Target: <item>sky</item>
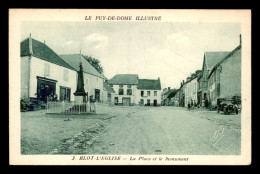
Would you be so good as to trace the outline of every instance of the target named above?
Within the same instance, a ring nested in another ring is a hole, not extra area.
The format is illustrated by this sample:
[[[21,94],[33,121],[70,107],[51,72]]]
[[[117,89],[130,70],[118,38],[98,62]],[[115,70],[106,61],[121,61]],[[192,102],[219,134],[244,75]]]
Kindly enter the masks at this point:
[[[240,23],[204,23],[200,22],[194,23],[154,22],[95,22],[23,22],[21,26],[21,41],[27,38],[31,32],[32,38],[45,43],[54,51],[58,54],[80,54],[91,56],[100,60],[104,70],[104,75],[109,79],[118,74],[138,74],[139,78],[144,79],[157,79],[160,77],[162,89],[168,87],[175,88],[179,88],[181,81],[185,79],[197,70],[202,69],[203,59],[204,52],[213,51],[231,51],[239,45]]]

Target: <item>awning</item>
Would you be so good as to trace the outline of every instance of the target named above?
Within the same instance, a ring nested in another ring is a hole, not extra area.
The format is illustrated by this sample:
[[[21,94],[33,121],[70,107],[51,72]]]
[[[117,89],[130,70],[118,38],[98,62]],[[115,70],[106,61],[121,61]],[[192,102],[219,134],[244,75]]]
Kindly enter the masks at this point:
[[[39,80],[51,82],[56,83],[58,81],[56,80],[55,80],[43,77],[37,76],[38,81]]]

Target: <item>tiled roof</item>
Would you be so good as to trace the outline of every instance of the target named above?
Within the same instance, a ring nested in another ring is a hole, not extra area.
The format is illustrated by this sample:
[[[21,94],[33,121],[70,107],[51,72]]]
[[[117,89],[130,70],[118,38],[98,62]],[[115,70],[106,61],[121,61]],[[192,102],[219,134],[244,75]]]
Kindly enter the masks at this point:
[[[112,87],[110,87],[107,83],[103,83],[103,86],[106,91],[110,93],[114,93],[115,92]]]
[[[109,84],[118,85],[137,85],[138,83],[138,75],[134,74],[118,74],[116,75],[108,81]]]
[[[214,66],[216,64],[227,55],[231,52],[205,52],[205,58],[207,69],[211,70]]]
[[[32,52],[33,52],[32,56],[58,65],[74,70],[76,70],[61,58],[50,48],[45,44],[41,42],[34,39],[32,39]],[[28,38],[26,39],[20,43],[20,56],[26,56],[30,55],[29,46],[29,39],[31,38]]]
[[[79,64],[82,62],[83,71],[86,73],[93,75],[94,75],[101,78],[106,78],[96,70],[81,54],[67,54],[65,55],[60,55],[61,58],[74,68],[78,71],[79,69]]]
[[[161,90],[161,86],[159,78],[158,80],[143,79],[139,79],[138,82],[137,89],[152,90]]]

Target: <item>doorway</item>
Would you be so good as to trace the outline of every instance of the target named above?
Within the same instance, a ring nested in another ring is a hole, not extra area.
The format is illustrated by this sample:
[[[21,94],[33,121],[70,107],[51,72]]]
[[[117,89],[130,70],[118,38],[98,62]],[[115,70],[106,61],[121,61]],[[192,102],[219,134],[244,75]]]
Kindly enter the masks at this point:
[[[99,89],[95,89],[95,100],[96,102],[100,102],[100,90]]]
[[[124,106],[130,106],[130,98],[124,98],[122,99],[123,105]]]
[[[143,105],[144,103],[144,99],[141,99],[140,101],[140,105]]]
[[[154,106],[157,106],[157,100],[154,100]]]
[[[147,106],[150,106],[150,99],[148,99],[147,102]]]
[[[114,104],[117,105],[118,105],[118,97],[115,97],[114,100]]]
[[[53,100],[55,93],[56,95],[56,81],[50,79],[37,77],[37,99],[38,99],[42,101],[47,102],[47,98],[48,99],[52,98]]]

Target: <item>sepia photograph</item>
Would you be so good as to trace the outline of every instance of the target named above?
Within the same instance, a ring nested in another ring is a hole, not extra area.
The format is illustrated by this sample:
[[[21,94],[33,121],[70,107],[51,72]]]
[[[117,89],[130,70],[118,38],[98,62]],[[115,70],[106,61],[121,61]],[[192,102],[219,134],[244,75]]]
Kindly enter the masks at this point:
[[[9,31],[10,48],[9,52],[10,84],[10,123],[10,164],[21,165],[104,165],[190,165],[249,165],[251,161],[251,52],[251,22],[250,10],[126,10],[26,9],[9,9],[10,18]]]

